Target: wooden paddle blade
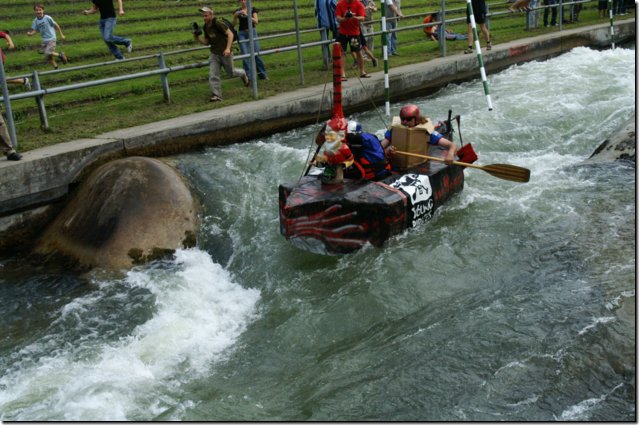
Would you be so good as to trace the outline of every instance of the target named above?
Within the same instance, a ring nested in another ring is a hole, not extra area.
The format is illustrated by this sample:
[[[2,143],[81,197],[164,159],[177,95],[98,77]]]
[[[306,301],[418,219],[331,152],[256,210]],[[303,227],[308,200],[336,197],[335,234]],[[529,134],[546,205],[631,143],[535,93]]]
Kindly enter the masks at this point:
[[[493,164],[481,166],[481,169],[494,176],[503,179],[517,182],[521,182],[525,183],[529,181],[530,177],[530,170],[522,167],[506,164]]]

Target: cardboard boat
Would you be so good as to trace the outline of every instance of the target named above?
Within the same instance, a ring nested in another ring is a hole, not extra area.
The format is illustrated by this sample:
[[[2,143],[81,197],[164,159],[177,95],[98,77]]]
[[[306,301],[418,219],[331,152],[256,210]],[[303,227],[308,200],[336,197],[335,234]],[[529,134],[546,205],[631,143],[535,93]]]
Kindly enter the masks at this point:
[[[393,173],[382,181],[352,180],[347,178],[338,183],[323,183],[317,174],[307,174],[298,181],[281,184],[279,188],[280,233],[293,244],[301,249],[320,254],[344,254],[353,252],[369,244],[379,248],[390,238],[431,219],[437,209],[455,194],[463,189],[464,181],[463,167],[456,165],[447,166],[442,163],[409,156],[394,155],[392,159]],[[392,120],[393,144],[398,150],[414,154],[438,156],[435,147],[428,144],[427,140],[434,127],[430,121],[411,128],[401,125],[399,118]],[[333,50],[334,78],[333,117],[342,119],[341,76],[342,72],[340,44],[336,43]],[[468,143],[458,151],[458,156],[466,159],[470,163],[478,159]],[[451,110],[448,119],[437,130],[452,141]]]

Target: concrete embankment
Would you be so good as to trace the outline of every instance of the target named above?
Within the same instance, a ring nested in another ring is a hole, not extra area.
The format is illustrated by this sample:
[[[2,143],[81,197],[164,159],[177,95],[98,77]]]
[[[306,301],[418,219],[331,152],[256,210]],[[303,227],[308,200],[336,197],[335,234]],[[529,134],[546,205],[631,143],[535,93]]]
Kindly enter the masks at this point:
[[[20,248],[26,248],[62,208],[68,195],[78,182],[83,181],[89,173],[110,160],[137,155],[159,157],[187,151],[202,146],[213,146],[245,140],[316,122],[319,106],[323,105],[322,118],[328,118],[331,110],[331,96],[323,84],[268,98],[98,135],[93,138],[73,141],[25,153],[23,161],[17,162],[0,161],[0,179],[3,185],[0,194],[0,252],[10,252]],[[577,46],[607,48],[610,44],[609,25],[603,24],[557,32],[495,45],[492,51],[484,53],[484,61],[487,72],[494,73],[515,64],[535,60],[543,60],[566,52]],[[392,100],[396,101],[434,92],[444,85],[479,78],[476,56],[459,54],[422,63],[390,69],[390,84]],[[383,72],[372,73],[372,78],[359,82],[352,79],[343,84],[344,113],[370,109],[372,100],[379,105],[384,99]],[[615,22],[618,42],[635,38],[635,19]]]

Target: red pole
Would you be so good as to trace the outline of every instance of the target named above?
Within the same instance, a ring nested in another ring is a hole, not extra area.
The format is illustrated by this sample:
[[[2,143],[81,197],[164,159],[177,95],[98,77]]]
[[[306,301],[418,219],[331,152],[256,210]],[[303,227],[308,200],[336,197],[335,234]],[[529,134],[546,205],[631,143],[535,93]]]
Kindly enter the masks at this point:
[[[343,118],[344,116],[342,106],[342,57],[341,47],[340,43],[337,42],[333,44],[332,58],[333,56],[333,86],[334,90],[333,99],[333,118]]]

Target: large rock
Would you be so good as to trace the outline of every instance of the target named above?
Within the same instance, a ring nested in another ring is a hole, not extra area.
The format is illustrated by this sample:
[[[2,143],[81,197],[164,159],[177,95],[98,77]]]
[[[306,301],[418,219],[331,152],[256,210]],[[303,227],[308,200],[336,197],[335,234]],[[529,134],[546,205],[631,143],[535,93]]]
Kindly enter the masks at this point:
[[[636,135],[635,114],[630,120],[615,133],[600,144],[585,163],[604,162],[619,160],[627,160],[636,163]]]
[[[70,201],[45,232],[35,248],[35,253],[49,257],[59,255],[72,260],[82,267],[101,267],[107,269],[123,269],[173,252],[177,248],[194,246],[197,223],[197,205],[188,187],[176,170],[159,160],[142,157],[130,157],[105,164],[96,170],[80,186]]]

